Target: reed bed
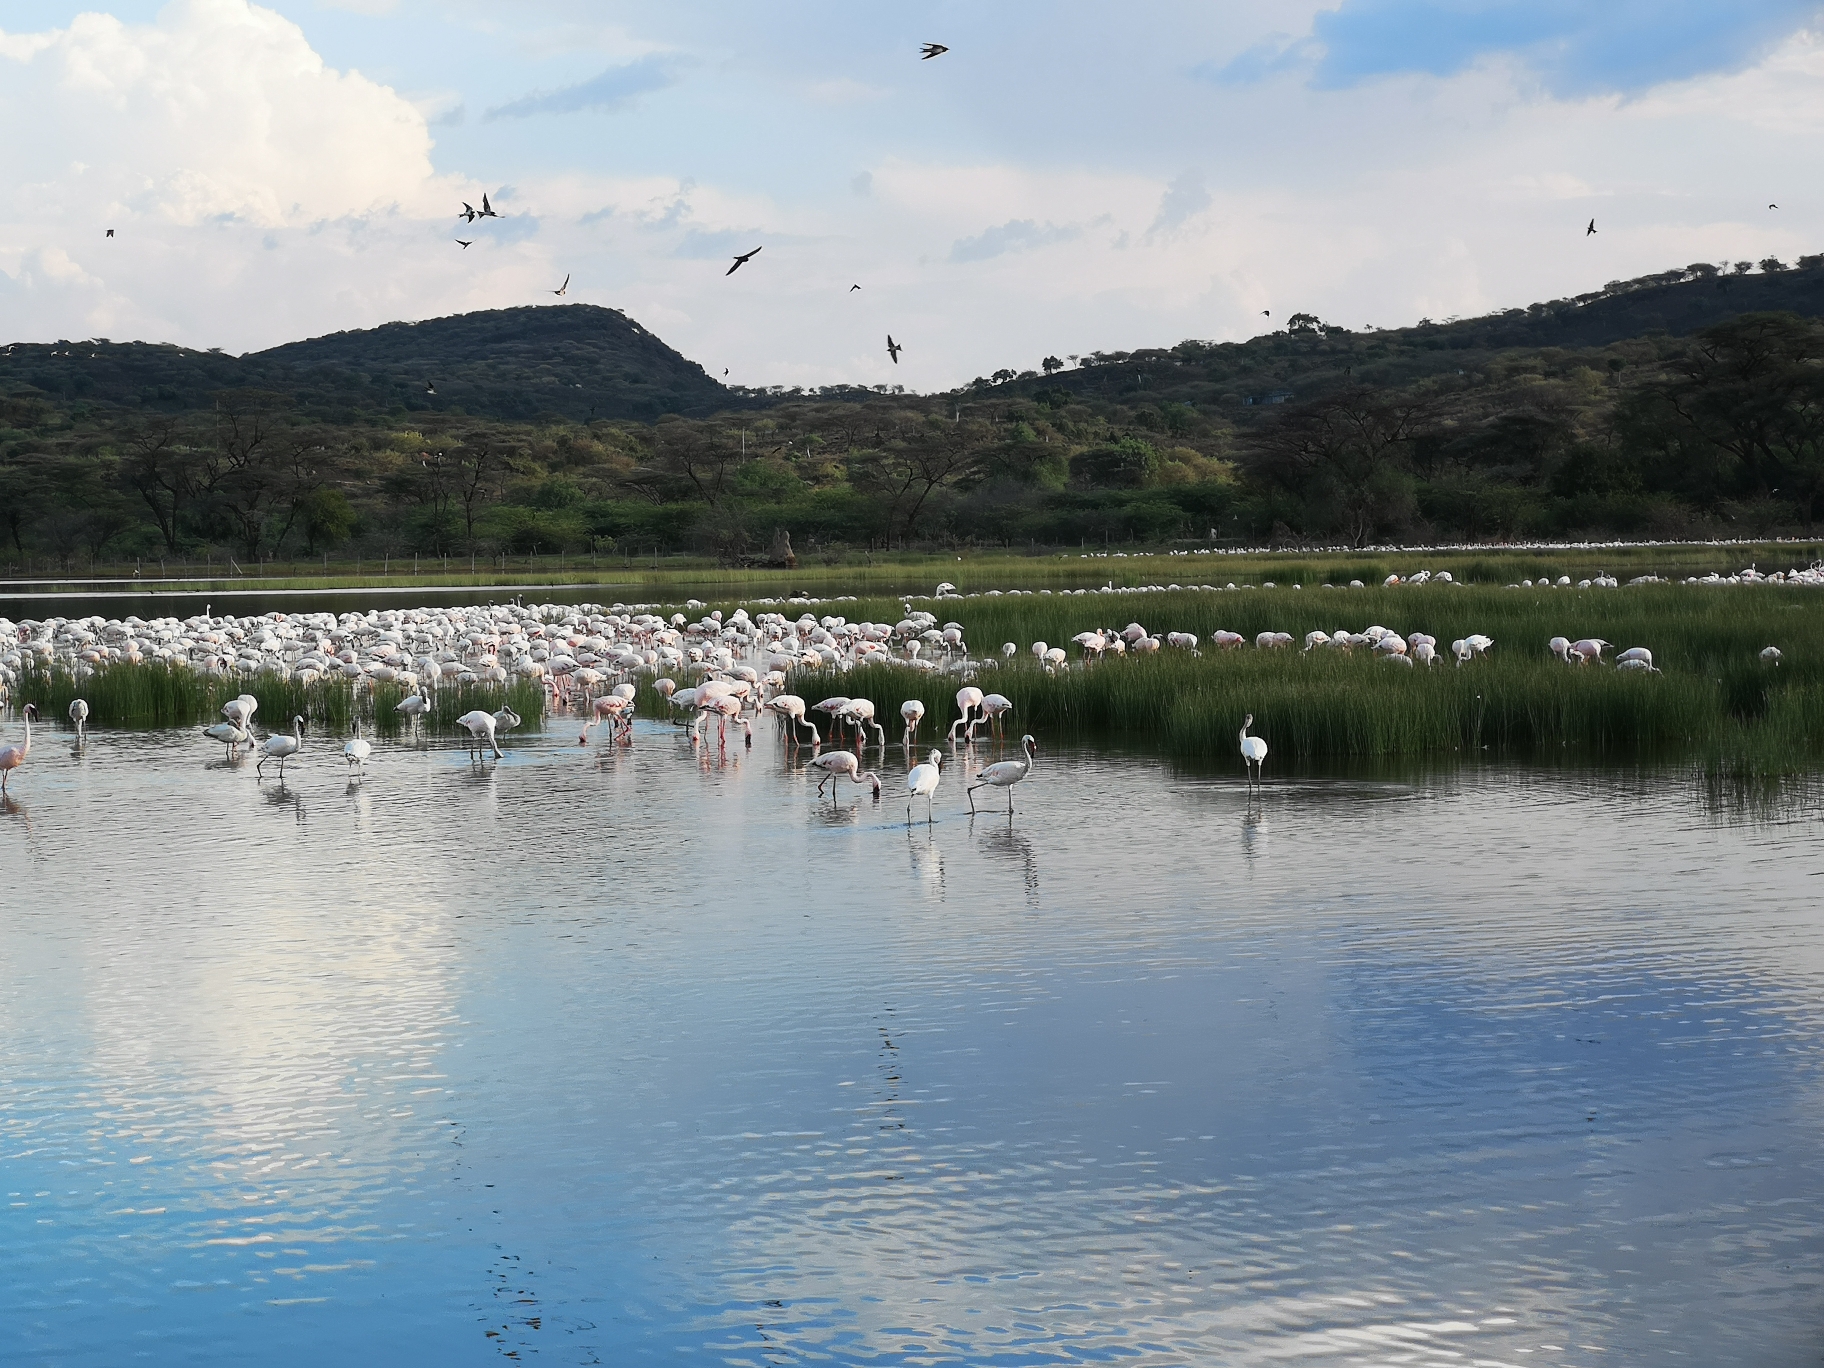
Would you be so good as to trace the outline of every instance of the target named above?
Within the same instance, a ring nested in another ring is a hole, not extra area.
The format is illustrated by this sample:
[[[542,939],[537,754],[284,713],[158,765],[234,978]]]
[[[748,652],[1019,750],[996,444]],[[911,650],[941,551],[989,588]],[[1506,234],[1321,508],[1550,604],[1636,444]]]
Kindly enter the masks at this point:
[[[408,723],[394,708],[406,692],[395,684],[378,682],[371,688],[356,689],[344,680],[326,678],[308,684],[271,674],[233,679],[160,663],[103,665],[79,678],[62,667],[24,672],[17,691],[18,703],[34,703],[48,722],[65,719],[70,702],[79,697],[89,702],[91,727],[150,729],[212,724],[221,720],[221,705],[245,692],[257,699],[256,722],[261,729],[286,730],[294,716],[302,716],[312,728],[332,734],[346,733],[358,717],[380,736],[400,735]],[[481,684],[445,687],[437,692],[424,724],[434,731],[456,731],[455,719],[473,708],[490,711],[509,705],[531,727],[543,717],[545,691],[536,683],[517,682],[503,686]]]
[[[1673,760],[1699,763],[1708,775],[1753,778],[1809,772],[1824,764],[1824,606],[1816,590],[1656,585],[1614,590],[1515,590],[1447,586],[1397,589],[1006,596],[951,600],[933,606],[941,619],[961,622],[976,654],[998,660],[1002,641],[1016,645],[1014,660],[982,671],[975,683],[1014,701],[1005,730],[1075,738],[1122,737],[1189,759],[1227,759],[1236,753],[1241,717],[1250,713],[1278,757],[1310,762],[1459,755],[1597,763]],[[1492,653],[1460,669],[1449,663],[1409,669],[1353,652],[1256,649],[1250,642],[1261,631],[1362,630],[1370,624],[1434,634],[1442,643],[1478,631],[1496,639]],[[835,677],[816,670],[795,672],[787,686],[813,703],[834,692],[870,698],[892,737],[900,736],[899,706],[915,696],[927,707],[921,738],[940,736],[957,715],[954,677],[872,665]],[[1125,627],[1132,620],[1155,632],[1192,631],[1204,642],[1201,656],[1179,651],[1082,664],[1071,636],[1094,627]],[[1602,637],[1619,648],[1649,646],[1663,673],[1630,675],[1607,666],[1567,667],[1549,654],[1553,635]],[[1040,640],[1069,649],[1072,664],[1055,676],[1039,667],[1029,648]],[[843,606],[850,617],[896,618],[899,604],[873,601]],[[1250,645],[1227,653],[1207,646],[1217,628],[1244,633]],[[1779,645],[1784,657],[1776,667],[1758,659],[1764,646]]]

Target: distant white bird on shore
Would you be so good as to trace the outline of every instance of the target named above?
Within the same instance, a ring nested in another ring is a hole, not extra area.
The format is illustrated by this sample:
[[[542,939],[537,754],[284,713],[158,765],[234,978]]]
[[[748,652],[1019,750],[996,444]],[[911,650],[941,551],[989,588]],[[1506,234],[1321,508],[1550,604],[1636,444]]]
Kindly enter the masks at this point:
[[[1263,738],[1248,736],[1248,730],[1254,719],[1251,713],[1245,716],[1239,735],[1240,749],[1251,787],[1257,786],[1260,782],[1265,759],[1268,753],[1268,746]]]

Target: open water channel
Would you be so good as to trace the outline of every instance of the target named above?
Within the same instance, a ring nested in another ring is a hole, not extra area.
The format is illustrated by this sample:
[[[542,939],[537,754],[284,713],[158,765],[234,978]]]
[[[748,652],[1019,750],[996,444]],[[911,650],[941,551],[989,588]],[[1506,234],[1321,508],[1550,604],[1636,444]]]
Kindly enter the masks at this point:
[[[906,826],[894,750],[883,803],[845,783],[833,805],[772,740],[698,755],[668,726],[641,723],[632,749],[580,748],[562,719],[477,768],[460,747],[378,744],[364,784],[345,781],[338,742],[312,737],[282,786],[188,733],[41,733],[0,821],[0,1360],[32,1364],[633,1363],[1795,1365],[1819,1361],[1824,1317],[1824,860],[1816,822],[1718,818],[1680,781],[1471,770],[1409,783],[1274,778],[1251,806],[1238,773],[1202,778],[1153,761],[1046,750],[1009,823],[996,792],[971,821],[952,774],[929,825]]]

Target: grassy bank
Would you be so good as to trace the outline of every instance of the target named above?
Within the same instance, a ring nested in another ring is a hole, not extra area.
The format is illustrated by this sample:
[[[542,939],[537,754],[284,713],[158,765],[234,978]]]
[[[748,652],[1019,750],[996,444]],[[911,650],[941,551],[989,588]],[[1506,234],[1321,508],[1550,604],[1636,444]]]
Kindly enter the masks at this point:
[[[244,692],[257,698],[256,731],[286,731],[293,716],[302,716],[318,734],[345,735],[358,716],[374,735],[395,736],[406,730],[406,721],[394,708],[406,693],[396,685],[378,682],[372,690],[356,691],[343,681],[327,679],[308,684],[265,674],[249,679],[230,679],[160,664],[112,664],[79,680],[64,669],[29,671],[21,676],[16,702],[36,704],[47,722],[62,723],[72,700],[81,696],[90,706],[90,727],[150,729],[211,724],[221,720],[221,705]],[[441,689],[423,723],[427,730],[468,734],[456,726],[456,718],[473,709],[494,711],[507,704],[531,727],[543,717],[545,692],[538,684],[517,683],[504,686],[479,684]]]
[[[970,550],[924,553],[850,553],[808,558],[795,570],[727,568],[699,558],[671,557],[626,563],[608,557],[518,557],[469,571],[465,562],[424,559],[415,572],[396,560],[383,571],[373,562],[267,566],[254,575],[133,572],[135,567],[105,567],[101,573],[58,579],[0,581],[0,601],[17,595],[343,593],[367,591],[497,589],[507,596],[524,591],[601,589],[609,600],[672,602],[687,598],[929,594],[939,582],[951,582],[965,592],[998,588],[1065,588],[1180,583],[1348,583],[1352,578],[1376,585],[1392,574],[1447,570],[1460,580],[1499,585],[1546,575],[1580,579],[1606,572],[1625,579],[1648,573],[1672,577],[1731,572],[1752,564],[1766,571],[1806,565],[1824,555],[1824,542],[1732,545],[1694,544],[1587,548],[1428,550],[1388,552],[1262,552],[1176,555],[1162,551],[1105,554],[1068,550]]]
[[[1695,759],[1715,773],[1772,775],[1810,771],[1824,762],[1824,602],[1805,589],[1652,586],[1610,591],[1427,588],[1417,589],[974,599],[944,605],[981,655],[1010,640],[1017,648],[1013,663],[982,673],[978,685],[1014,700],[1009,729],[1059,737],[1120,736],[1184,757],[1221,759],[1235,754],[1240,719],[1250,711],[1276,754],[1305,760],[1387,758],[1466,753],[1588,762]],[[1361,630],[1372,624],[1449,640],[1479,631],[1496,640],[1492,654],[1465,667],[1403,668],[1356,653],[1213,649],[1206,644],[1218,627],[1253,636],[1262,631]],[[789,686],[813,703],[833,692],[870,698],[896,738],[899,705],[916,696],[928,709],[922,736],[939,735],[956,715],[954,678],[872,666],[837,678],[818,671],[796,671]],[[1155,657],[1113,658],[1083,669],[1069,637],[1090,627],[1123,627],[1133,619],[1158,632],[1193,631],[1206,643],[1201,657],[1168,650]],[[1545,645],[1555,634],[1651,648],[1662,674],[1626,674],[1608,667],[1566,668]],[[1074,667],[1055,678],[1038,668],[1029,649],[1035,639],[1069,647]],[[1785,653],[1779,666],[1763,665],[1758,653],[1771,644]],[[860,604],[854,616],[886,615],[893,604]]]

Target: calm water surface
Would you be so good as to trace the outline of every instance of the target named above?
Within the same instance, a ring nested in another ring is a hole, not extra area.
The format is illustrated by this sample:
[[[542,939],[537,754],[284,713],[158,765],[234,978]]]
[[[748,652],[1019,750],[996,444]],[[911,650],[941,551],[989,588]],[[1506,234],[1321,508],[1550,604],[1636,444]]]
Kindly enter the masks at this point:
[[[631,751],[581,750],[567,721],[480,771],[458,750],[378,744],[366,783],[350,786],[328,741],[264,784],[190,733],[95,735],[83,756],[43,733],[0,821],[0,1292],[9,1362],[53,1364],[593,1363],[1815,1365],[1824,1351],[1824,1069],[1824,859],[1811,821],[1733,823],[1710,816],[1680,784],[1476,772],[1412,785],[1280,780],[1250,812],[1238,776],[1191,778],[1151,762],[1049,752],[1007,816],[968,817],[952,775],[929,828],[886,801],[845,785],[834,806],[770,743],[697,758],[667,727],[643,725]]]

